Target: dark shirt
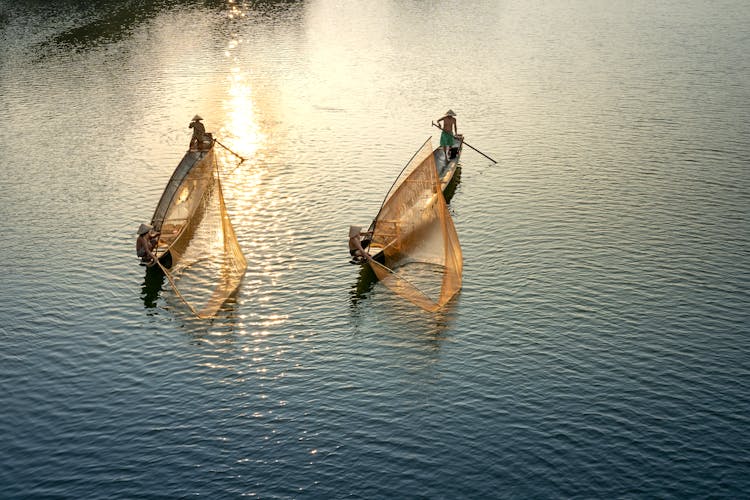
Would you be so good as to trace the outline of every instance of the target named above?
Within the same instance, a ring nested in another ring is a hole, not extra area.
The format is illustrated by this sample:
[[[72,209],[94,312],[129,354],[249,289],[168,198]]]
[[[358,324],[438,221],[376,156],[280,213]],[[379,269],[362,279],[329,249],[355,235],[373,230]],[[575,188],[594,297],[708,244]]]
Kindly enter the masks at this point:
[[[145,258],[150,258],[149,252],[153,252],[153,250],[156,246],[159,240],[159,235],[150,236],[149,233],[145,233],[137,238],[136,245],[136,252],[138,257]]]
[[[202,140],[205,133],[205,128],[203,124],[199,121],[194,121],[189,124],[189,128],[193,128],[193,137]]]
[[[142,235],[137,238],[136,244],[136,248],[137,256],[143,258],[148,257],[148,252],[150,249],[150,243],[148,233]]]

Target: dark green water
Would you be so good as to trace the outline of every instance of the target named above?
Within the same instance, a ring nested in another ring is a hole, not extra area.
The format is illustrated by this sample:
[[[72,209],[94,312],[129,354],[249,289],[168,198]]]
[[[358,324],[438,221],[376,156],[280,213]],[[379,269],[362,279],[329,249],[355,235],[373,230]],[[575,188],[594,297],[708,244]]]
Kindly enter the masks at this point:
[[[480,1],[468,4],[449,2],[0,2],[0,117],[0,222],[5,241],[0,298],[1,497],[204,497],[317,498],[740,498],[749,488],[750,324],[750,63],[747,55],[750,8],[743,2]],[[345,239],[349,224],[368,224],[395,176],[449,107],[469,142],[499,161],[498,166],[467,150],[451,209],[464,253],[464,287],[454,302],[437,314],[424,313],[380,286],[361,286],[357,267],[349,265]],[[150,217],[165,184],[189,143],[188,122],[197,112],[224,143],[252,159],[236,168],[230,156],[224,181],[228,208],[250,267],[235,300],[213,321],[195,321],[165,284],[147,283],[134,255],[135,228]]]

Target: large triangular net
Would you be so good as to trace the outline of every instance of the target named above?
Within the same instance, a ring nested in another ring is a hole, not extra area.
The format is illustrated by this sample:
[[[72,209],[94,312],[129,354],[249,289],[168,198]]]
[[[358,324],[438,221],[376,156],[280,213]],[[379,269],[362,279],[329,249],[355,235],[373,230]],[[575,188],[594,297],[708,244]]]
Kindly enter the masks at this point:
[[[205,156],[197,161],[182,178],[176,188],[160,224],[161,234],[158,252],[162,254],[168,250],[171,255],[171,268],[162,268],[176,293],[188,306],[195,315],[202,318],[214,316],[229,297],[236,291],[247,268],[247,262],[240,248],[226,209],[215,153],[212,148]]]
[[[428,311],[436,311],[447,303],[460,290],[462,283],[462,254],[457,234],[442,192],[430,141],[428,140],[415,155],[400,176],[400,182],[387,198],[378,216],[371,227],[373,231],[371,247],[373,252],[377,249],[382,249],[383,263],[371,261],[371,267],[380,281],[396,293]]]

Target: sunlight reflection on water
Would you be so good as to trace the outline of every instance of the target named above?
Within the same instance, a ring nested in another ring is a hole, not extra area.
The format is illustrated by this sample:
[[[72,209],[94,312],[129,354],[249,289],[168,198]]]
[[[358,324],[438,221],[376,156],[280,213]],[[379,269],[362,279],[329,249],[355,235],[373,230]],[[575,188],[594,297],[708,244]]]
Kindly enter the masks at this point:
[[[4,464],[0,471],[0,496],[185,496],[338,497],[342,496],[513,497],[672,497],[741,496],[749,487],[742,460],[747,444],[749,267],[747,220],[750,105],[744,36],[750,13],[742,2],[705,3],[477,2],[458,10],[446,2],[305,2],[138,3],[138,9],[19,2],[0,22],[6,49],[0,67],[0,104],[8,133],[1,135],[0,212],[6,244],[0,314]],[[347,263],[346,231],[349,224],[370,222],[398,171],[430,133],[430,121],[450,107],[459,113],[459,128],[473,144],[500,161],[496,166],[471,151],[464,152],[462,178],[450,207],[464,255],[463,289],[436,315],[419,310]],[[249,267],[240,289],[214,320],[193,319],[163,281],[148,282],[134,255],[134,229],[151,214],[166,181],[189,144],[188,120],[198,112],[221,142],[248,160],[219,149],[226,204]],[[436,39],[451,18],[450,50]]]

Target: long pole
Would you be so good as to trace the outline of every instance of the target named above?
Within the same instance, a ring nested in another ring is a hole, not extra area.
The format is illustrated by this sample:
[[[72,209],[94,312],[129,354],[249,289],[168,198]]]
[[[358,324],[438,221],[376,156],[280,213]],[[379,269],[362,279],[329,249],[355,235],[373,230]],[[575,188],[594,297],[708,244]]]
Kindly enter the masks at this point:
[[[199,314],[193,306],[186,300],[177,287],[170,273],[158,259],[155,259],[158,265],[167,278],[172,288],[176,294],[197,318],[201,319],[205,319],[206,317]]]
[[[214,141],[228,151],[234,155],[239,158],[244,162],[246,159],[229,148],[223,144],[217,139],[214,138]]]
[[[378,212],[371,225],[369,229],[372,233],[374,231],[377,219],[382,211],[385,203],[386,202],[391,191],[405,170],[409,165],[414,158],[424,146],[430,139],[429,136],[425,142],[413,155],[410,159],[404,166],[400,172],[387,192],[385,197]]]
[[[493,162],[493,163],[497,164],[498,162],[484,153],[480,151],[463,140],[459,137],[458,137],[443,129],[438,125],[433,122],[432,121],[432,125],[439,129],[448,133],[455,138],[462,141],[463,145],[465,145],[472,149]]]

